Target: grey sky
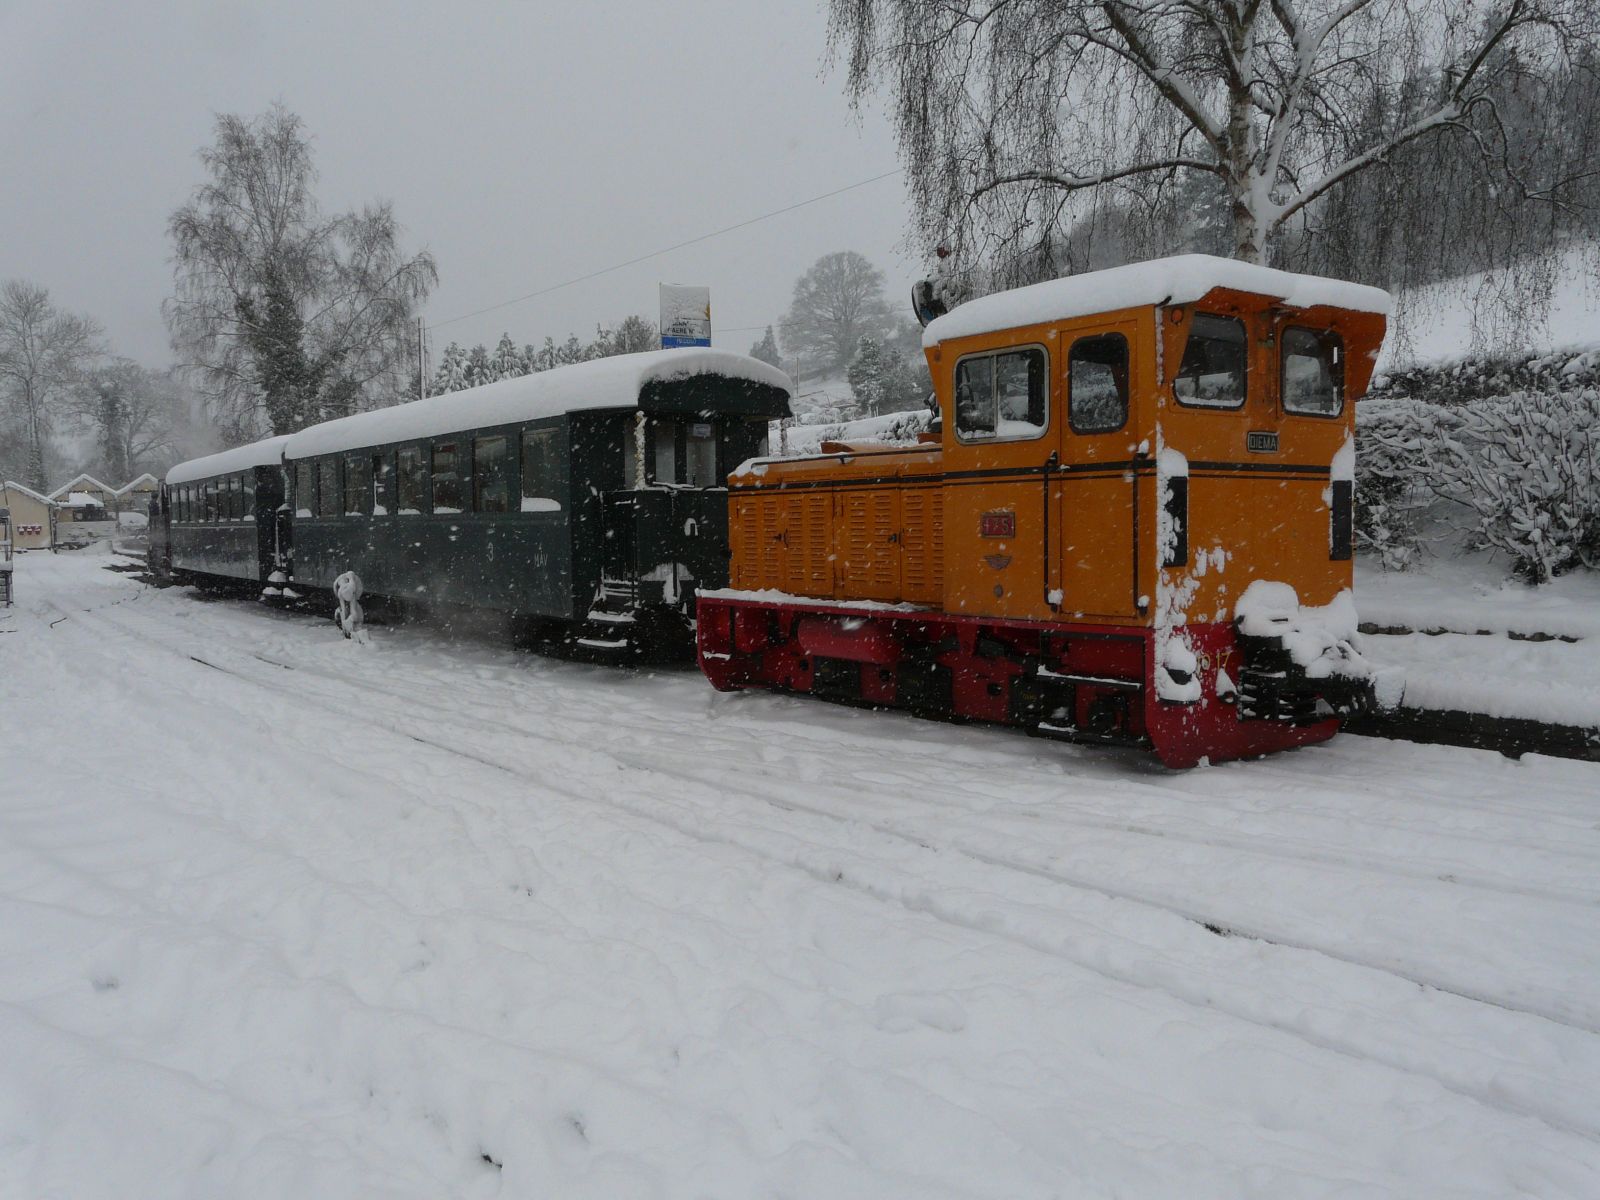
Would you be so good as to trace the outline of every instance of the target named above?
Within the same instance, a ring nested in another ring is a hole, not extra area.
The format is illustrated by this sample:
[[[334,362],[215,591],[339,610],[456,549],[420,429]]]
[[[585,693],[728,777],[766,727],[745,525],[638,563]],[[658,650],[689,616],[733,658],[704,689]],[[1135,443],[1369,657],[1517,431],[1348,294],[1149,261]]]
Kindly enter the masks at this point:
[[[425,311],[431,325],[895,168],[893,140],[881,115],[850,116],[838,76],[821,70],[826,17],[818,5],[757,0],[679,0],[675,3],[336,3],[296,0],[259,4],[182,0],[166,3],[0,0],[0,278],[24,277],[48,286],[59,303],[101,319],[117,351],[157,366],[171,357],[158,307],[171,286],[165,219],[200,179],[196,150],[210,139],[214,112],[258,113],[277,97],[302,116],[315,138],[322,203],[333,210],[382,196],[393,200],[411,246],[431,249],[442,278]],[[634,311],[655,317],[657,281],[710,284],[717,344],[742,350],[784,310],[794,279],[821,253],[856,248],[883,268],[897,300],[921,269],[900,250],[907,204],[897,177],[539,299],[438,328],[434,341],[492,342],[506,329],[519,343],[580,334]]]

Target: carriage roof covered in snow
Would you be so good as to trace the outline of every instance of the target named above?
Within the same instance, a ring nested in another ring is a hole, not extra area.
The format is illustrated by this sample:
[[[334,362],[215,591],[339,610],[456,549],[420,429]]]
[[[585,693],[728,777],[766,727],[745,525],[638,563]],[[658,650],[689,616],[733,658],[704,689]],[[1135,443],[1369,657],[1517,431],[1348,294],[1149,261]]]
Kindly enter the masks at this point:
[[[167,473],[166,484],[173,485],[263,467],[281,465],[284,448],[291,435],[281,435],[178,464]]]
[[[784,415],[793,386],[785,372],[748,356],[717,348],[662,350],[597,359],[329,421],[291,435],[285,457],[296,459],[426,438],[440,433],[513,424],[580,411],[635,408],[684,411],[698,406],[693,399],[695,385],[712,377],[751,399],[753,412],[770,416]],[[718,396],[717,408],[730,408],[728,395]]]

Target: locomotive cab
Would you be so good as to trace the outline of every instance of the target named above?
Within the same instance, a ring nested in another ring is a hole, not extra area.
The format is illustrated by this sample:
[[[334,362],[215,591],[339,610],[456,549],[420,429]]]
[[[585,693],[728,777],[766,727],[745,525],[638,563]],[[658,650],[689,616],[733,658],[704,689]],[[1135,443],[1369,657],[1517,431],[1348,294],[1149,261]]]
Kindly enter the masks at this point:
[[[1184,256],[1041,284],[964,303],[928,324],[923,338],[942,417],[938,447],[753,464],[733,479],[732,589],[716,597],[717,619],[701,622],[702,663],[717,684],[819,690],[953,717],[1014,723],[1050,737],[1149,744],[1170,766],[1264,752],[1332,737],[1340,715],[1367,702],[1373,677],[1356,650],[1350,569],[1354,399],[1365,390],[1383,334],[1387,297],[1382,291],[1201,256]],[[789,593],[785,604],[748,598],[762,588]]]

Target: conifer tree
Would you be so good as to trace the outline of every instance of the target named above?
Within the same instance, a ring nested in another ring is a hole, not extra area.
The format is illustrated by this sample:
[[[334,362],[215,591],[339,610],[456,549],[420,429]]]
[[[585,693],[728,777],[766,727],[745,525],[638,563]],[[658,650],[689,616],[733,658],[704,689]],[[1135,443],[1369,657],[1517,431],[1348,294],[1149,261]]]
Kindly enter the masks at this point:
[[[432,390],[436,394],[454,392],[469,386],[467,382],[467,354],[457,342],[452,341],[445,350],[434,378]]]
[[[773,326],[768,324],[762,337],[751,347],[750,356],[776,367],[781,367],[781,357],[774,331]]]
[[[528,373],[529,368],[521,353],[510,339],[509,333],[503,333],[490,362],[490,379],[496,381],[511,378],[515,378]]]
[[[855,398],[866,416],[874,416],[878,414],[883,404],[886,367],[883,349],[877,340],[867,335],[859,337],[857,352],[847,368],[847,379]]]

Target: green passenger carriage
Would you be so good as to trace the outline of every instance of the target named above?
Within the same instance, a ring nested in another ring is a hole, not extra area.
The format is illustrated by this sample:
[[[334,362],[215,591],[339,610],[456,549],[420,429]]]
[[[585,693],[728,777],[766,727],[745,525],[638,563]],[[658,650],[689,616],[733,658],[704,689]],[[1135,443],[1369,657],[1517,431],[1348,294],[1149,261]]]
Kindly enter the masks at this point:
[[[747,356],[714,350],[666,350],[591,361],[327,422],[289,436],[283,448],[289,538],[278,568],[292,590],[329,589],[345,571],[359,574],[365,593],[408,604],[486,609],[571,633],[594,650],[625,652],[664,632],[686,649],[696,589],[725,586],[727,578],[727,474],[744,460],[764,452],[769,420],[789,414],[790,383],[783,373]]]
[[[267,585],[285,547],[287,532],[281,513],[285,496],[282,454],[289,437],[282,435],[179,464],[167,473],[165,484],[156,498],[150,524],[150,554],[152,569],[160,576],[200,584]]]

